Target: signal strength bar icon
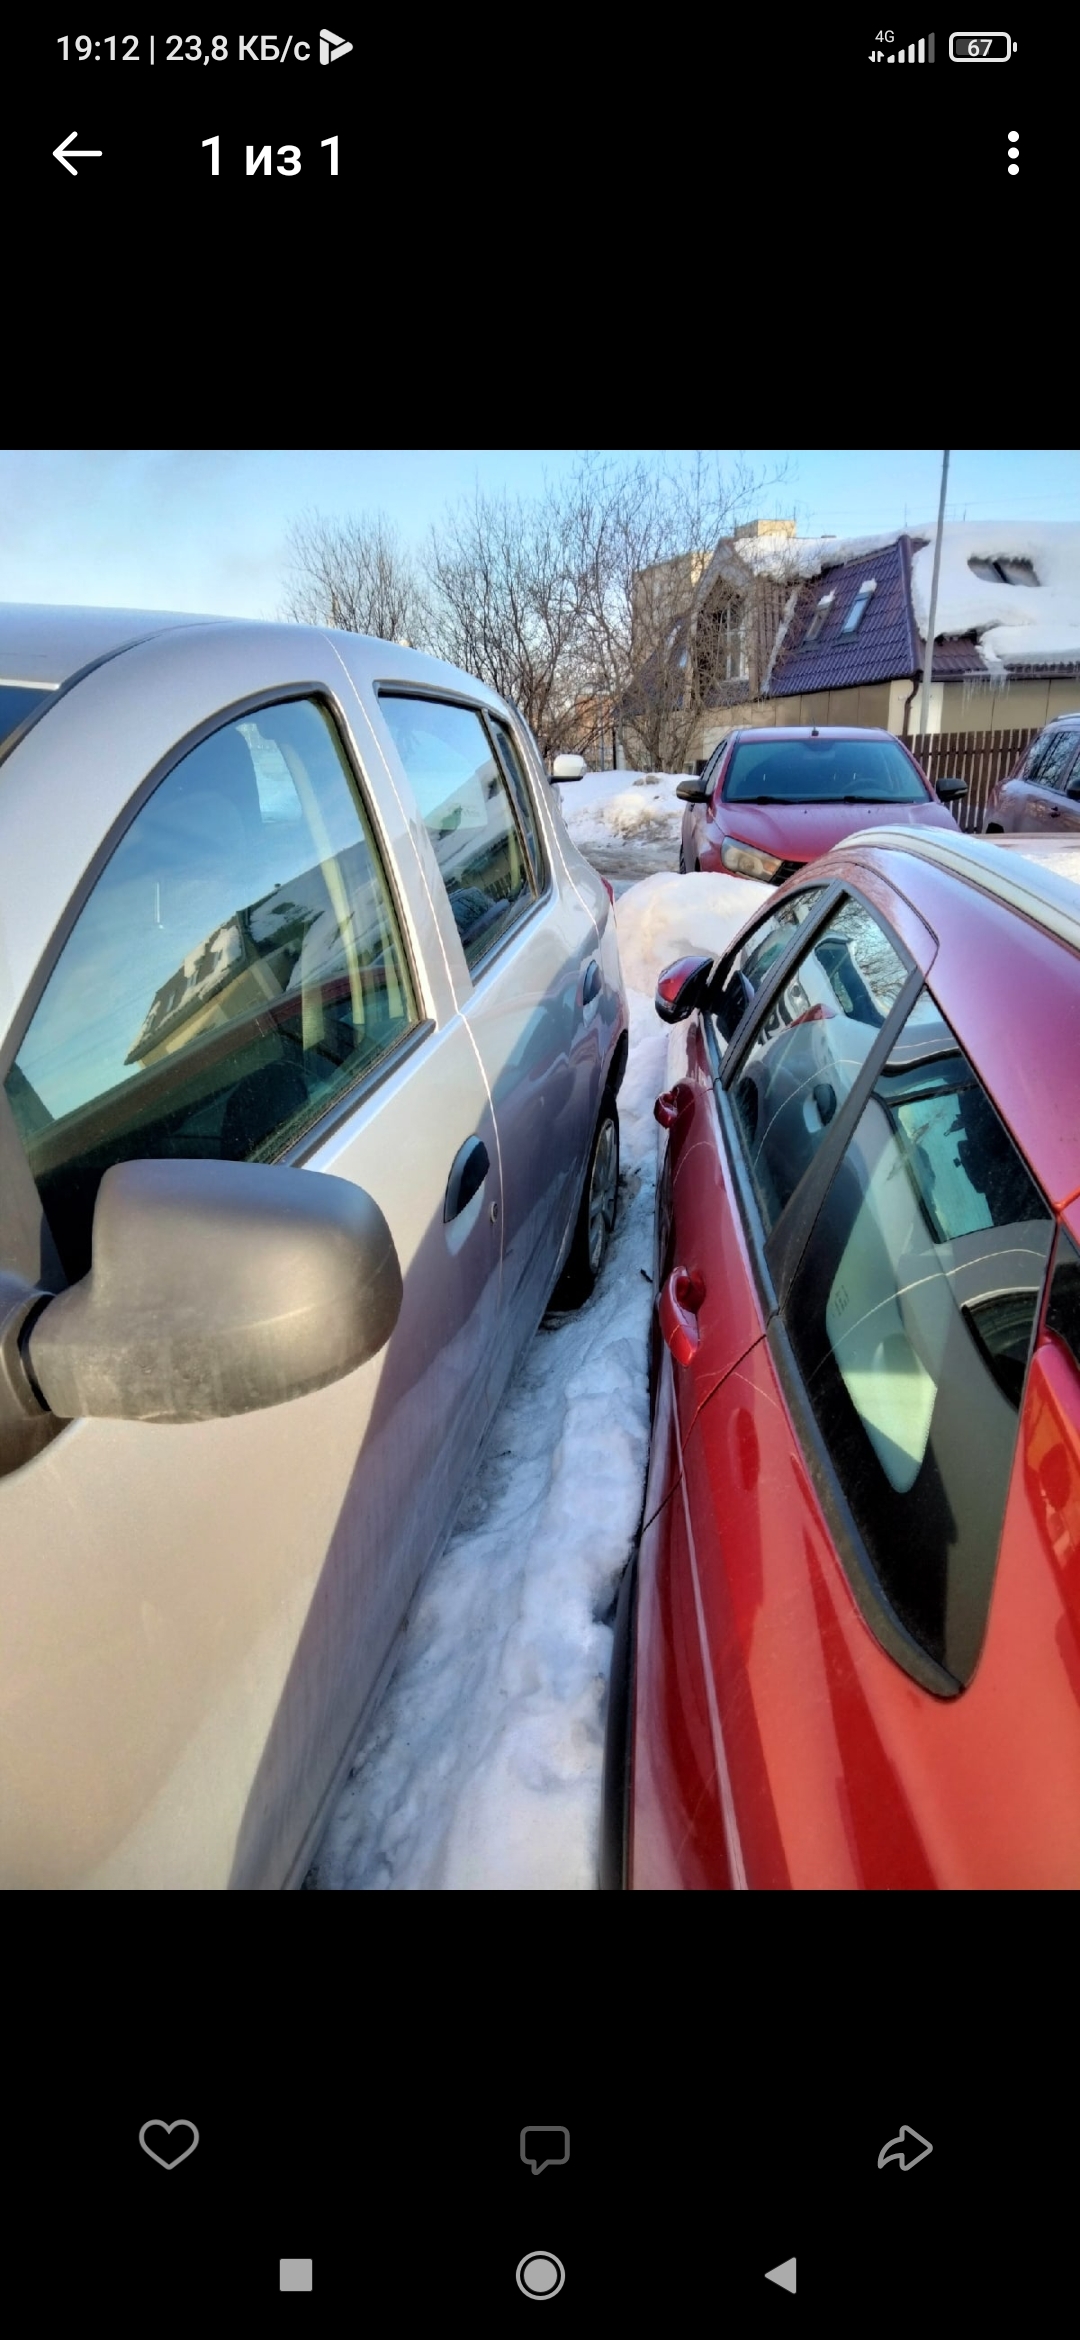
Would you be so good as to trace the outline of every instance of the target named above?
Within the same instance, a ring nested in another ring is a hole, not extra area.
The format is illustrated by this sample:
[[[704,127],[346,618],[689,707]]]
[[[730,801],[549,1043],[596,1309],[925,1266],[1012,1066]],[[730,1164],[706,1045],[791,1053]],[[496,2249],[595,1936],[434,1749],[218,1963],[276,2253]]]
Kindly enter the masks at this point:
[[[921,37],[916,41],[888,56],[886,61],[891,64],[895,62],[935,62],[935,35],[932,31],[928,36]]]

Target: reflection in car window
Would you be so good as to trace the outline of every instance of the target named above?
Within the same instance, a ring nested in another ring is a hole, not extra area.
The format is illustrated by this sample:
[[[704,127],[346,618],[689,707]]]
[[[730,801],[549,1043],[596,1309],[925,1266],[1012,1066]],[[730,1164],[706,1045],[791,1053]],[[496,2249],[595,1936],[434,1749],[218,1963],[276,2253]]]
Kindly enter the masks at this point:
[[[735,1029],[735,1021],[743,1011],[740,997],[733,1007],[728,1009],[732,977],[744,976],[752,992],[759,990],[770,969],[792,944],[797,932],[821,898],[823,887],[812,887],[786,899],[755,928],[730,960],[720,1008],[713,1020],[718,1049],[724,1052]]]
[[[314,702],[289,702],[217,731],[180,762],[141,808],[112,854],[62,952],[7,1080],[8,1094],[65,1268],[74,1277],[89,1265],[90,1227],[97,1187],[106,1166],[127,1159],[179,1155],[264,1160],[280,1153],[416,1021],[414,1000],[390,897],[331,721]]]
[[[753,990],[758,990],[770,968],[790,945],[797,931],[821,897],[823,888],[808,888],[787,899],[754,930],[733,959],[733,967],[745,974]]]
[[[469,966],[473,966],[493,949],[535,897],[528,856],[512,806],[508,787],[480,718],[473,709],[431,700],[383,694],[379,704],[394,738],[437,858]]]
[[[921,1647],[961,1683],[969,1680],[982,1642],[1017,1429],[1018,1411],[1053,1226],[1051,1213],[964,1055],[924,993],[917,1043],[893,1052],[872,1092],[815,1224],[784,1311],[809,1399],[874,1570],[897,1616]]]
[[[502,760],[528,846],[534,876],[539,884],[544,883],[544,870],[530,790],[520,755],[508,727],[494,719],[491,723],[491,731]]]
[[[1046,744],[1044,753],[1040,756],[1037,767],[1033,764],[1027,776],[1042,786],[1058,789],[1063,787],[1080,743],[1080,736],[1074,731],[1066,730],[1051,737]]]
[[[769,1005],[736,1072],[731,1094],[767,1233],[774,1226],[814,1156],[823,1135],[848,1094],[906,980],[908,972],[879,925],[861,904],[847,899],[825,924]]]

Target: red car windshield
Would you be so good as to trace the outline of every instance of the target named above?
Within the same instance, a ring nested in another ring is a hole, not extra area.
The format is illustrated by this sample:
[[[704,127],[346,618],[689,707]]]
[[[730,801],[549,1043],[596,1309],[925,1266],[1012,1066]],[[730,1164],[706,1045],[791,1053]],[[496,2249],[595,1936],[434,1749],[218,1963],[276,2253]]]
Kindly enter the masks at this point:
[[[745,803],[910,802],[926,800],[926,791],[904,750],[891,740],[838,739],[825,737],[797,740],[751,738],[735,745],[722,791],[723,801]]]

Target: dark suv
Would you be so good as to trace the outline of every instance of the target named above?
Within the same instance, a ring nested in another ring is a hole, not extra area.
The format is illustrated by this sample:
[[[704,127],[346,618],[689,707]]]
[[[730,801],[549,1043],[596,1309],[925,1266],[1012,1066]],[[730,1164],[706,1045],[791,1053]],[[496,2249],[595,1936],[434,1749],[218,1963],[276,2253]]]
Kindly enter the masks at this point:
[[[1059,715],[1045,727],[1028,748],[1016,772],[1004,781],[999,781],[990,793],[984,826],[987,833],[1047,830],[1050,834],[1080,829],[1080,711]]]

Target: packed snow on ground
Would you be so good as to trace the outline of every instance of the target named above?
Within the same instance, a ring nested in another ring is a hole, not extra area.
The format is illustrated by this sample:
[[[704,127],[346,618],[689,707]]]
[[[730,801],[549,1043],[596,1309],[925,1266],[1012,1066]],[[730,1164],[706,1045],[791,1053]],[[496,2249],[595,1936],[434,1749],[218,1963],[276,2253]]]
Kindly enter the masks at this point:
[[[679,841],[685,805],[676,795],[677,783],[690,775],[647,772],[613,771],[586,774],[580,782],[562,784],[559,792],[563,817],[575,845],[587,856],[599,849],[647,847],[654,856],[658,847],[670,847],[672,869],[677,867]]]
[[[726,877],[662,875],[628,889],[616,911],[631,1017],[629,1064],[620,1097],[622,1180],[616,1233],[596,1293],[579,1314],[549,1319],[530,1345],[500,1410],[448,1545],[414,1602],[396,1671],[346,1784],[307,1883],[318,1889],[591,1889],[595,1887],[605,1699],[616,1589],[639,1523],[648,1446],[647,1341],[650,1314],[656,1143],[652,1104],[664,1082],[667,1031],[656,1017],[651,997],[659,969],[690,947],[718,951],[768,890]]]

